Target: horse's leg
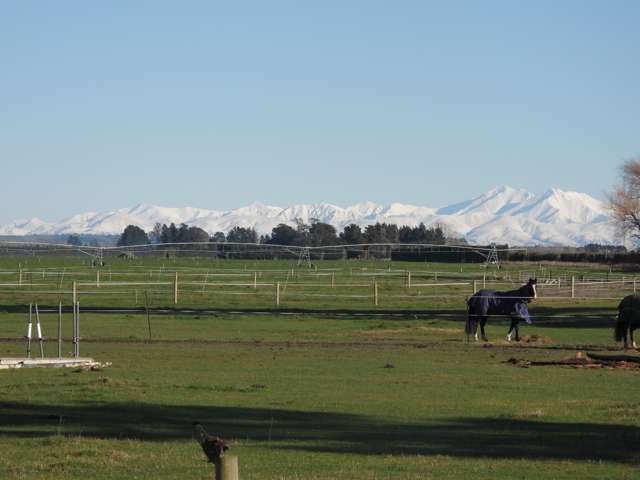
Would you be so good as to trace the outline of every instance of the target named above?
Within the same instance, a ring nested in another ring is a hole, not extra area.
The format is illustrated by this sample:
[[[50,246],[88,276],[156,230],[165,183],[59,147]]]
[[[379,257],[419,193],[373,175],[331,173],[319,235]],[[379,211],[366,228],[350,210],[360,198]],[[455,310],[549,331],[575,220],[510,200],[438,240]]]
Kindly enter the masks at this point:
[[[630,330],[630,326],[628,325],[626,325],[624,329],[623,335],[624,349],[628,349],[628,343],[627,334],[627,330],[631,331]]]
[[[485,325],[487,321],[488,316],[482,316],[480,320],[481,336],[483,341],[487,342],[489,340],[488,339],[485,333]]]
[[[515,341],[520,341],[519,332],[519,319],[514,317],[511,317],[511,324],[508,332],[506,338],[507,341],[510,342],[513,334],[515,331]]]
[[[511,341],[512,333],[516,325],[515,321],[513,317],[511,317],[511,322],[509,330],[506,336],[506,340],[509,342]],[[517,333],[516,335],[516,340],[517,338]]]
[[[630,325],[629,331],[631,344],[633,349],[638,349],[638,347],[634,339],[633,334],[635,327],[631,326]]]

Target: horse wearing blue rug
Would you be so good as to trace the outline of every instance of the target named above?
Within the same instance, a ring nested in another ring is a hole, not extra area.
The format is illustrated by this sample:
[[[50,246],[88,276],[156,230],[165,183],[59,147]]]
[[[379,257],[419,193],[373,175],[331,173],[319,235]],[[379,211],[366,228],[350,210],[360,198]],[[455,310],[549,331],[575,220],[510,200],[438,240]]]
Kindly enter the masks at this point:
[[[614,337],[616,341],[624,341],[624,348],[628,348],[627,332],[629,335],[632,347],[637,350],[638,346],[634,340],[633,333],[635,329],[640,328],[640,295],[634,295],[628,295],[622,299],[618,307],[618,318],[615,326]]]
[[[465,331],[468,340],[470,335],[474,335],[476,342],[478,338],[477,328],[479,323],[483,342],[488,340],[485,333],[485,325],[490,315],[505,315],[511,317],[511,324],[506,338],[509,342],[514,332],[516,341],[520,340],[518,328],[519,321],[523,320],[530,325],[531,321],[528,310],[527,303],[537,298],[536,287],[537,279],[530,279],[527,283],[518,289],[504,292],[487,289],[479,290],[467,300],[468,314],[465,326]]]

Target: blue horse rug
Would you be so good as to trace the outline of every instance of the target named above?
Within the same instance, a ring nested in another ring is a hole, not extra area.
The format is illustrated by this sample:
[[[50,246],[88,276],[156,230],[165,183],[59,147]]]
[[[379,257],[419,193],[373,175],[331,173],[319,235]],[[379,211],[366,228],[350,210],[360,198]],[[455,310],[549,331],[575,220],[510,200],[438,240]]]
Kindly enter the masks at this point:
[[[478,317],[497,315],[517,316],[526,321],[527,324],[531,324],[532,322],[527,306],[528,298],[510,295],[508,294],[512,292],[499,292],[492,290],[480,290],[468,299],[468,310],[469,314]]]

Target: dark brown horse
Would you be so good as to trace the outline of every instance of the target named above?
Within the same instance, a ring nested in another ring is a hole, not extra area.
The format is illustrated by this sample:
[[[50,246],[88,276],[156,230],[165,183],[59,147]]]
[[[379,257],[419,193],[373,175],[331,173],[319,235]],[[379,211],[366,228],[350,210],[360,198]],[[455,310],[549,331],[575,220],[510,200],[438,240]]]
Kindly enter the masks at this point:
[[[530,324],[531,320],[528,312],[527,303],[537,298],[536,285],[536,279],[529,279],[528,283],[516,290],[502,292],[488,289],[481,289],[467,300],[468,314],[465,329],[468,338],[473,334],[477,342],[478,338],[477,328],[479,323],[483,342],[488,340],[485,333],[485,325],[490,315],[505,315],[511,317],[511,325],[506,337],[509,342],[514,332],[516,341],[520,340],[518,328],[519,321],[524,320]]]
[[[615,328],[614,335],[615,341],[624,341],[624,348],[629,348],[629,344],[627,334],[628,332],[632,348],[637,349],[638,347],[634,340],[633,333],[635,329],[640,328],[640,295],[634,295],[628,295],[622,299],[618,307],[619,312]]]

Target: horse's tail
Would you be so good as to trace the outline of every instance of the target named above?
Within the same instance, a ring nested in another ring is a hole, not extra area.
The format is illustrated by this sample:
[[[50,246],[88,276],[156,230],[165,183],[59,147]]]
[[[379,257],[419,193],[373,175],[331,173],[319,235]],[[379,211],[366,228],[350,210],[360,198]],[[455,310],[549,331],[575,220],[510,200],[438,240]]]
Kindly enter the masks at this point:
[[[473,315],[469,314],[468,316],[467,314],[467,320],[464,324],[464,331],[467,335],[467,337],[475,332],[476,328],[476,322],[475,315]]]
[[[467,336],[467,340],[470,335],[474,334],[477,329],[477,322],[476,315],[472,313],[471,314],[471,310],[469,310],[467,316],[465,324],[465,333]]]
[[[472,305],[475,295],[469,297],[466,302],[467,306],[467,317],[465,323],[465,332],[467,339],[467,343],[469,340],[469,336],[475,333],[477,329],[477,319],[474,313],[474,309]]]
[[[623,320],[623,316],[624,315],[620,314],[616,322],[614,332],[614,339],[617,341],[623,341],[624,339],[627,328],[628,328],[627,321]]]

